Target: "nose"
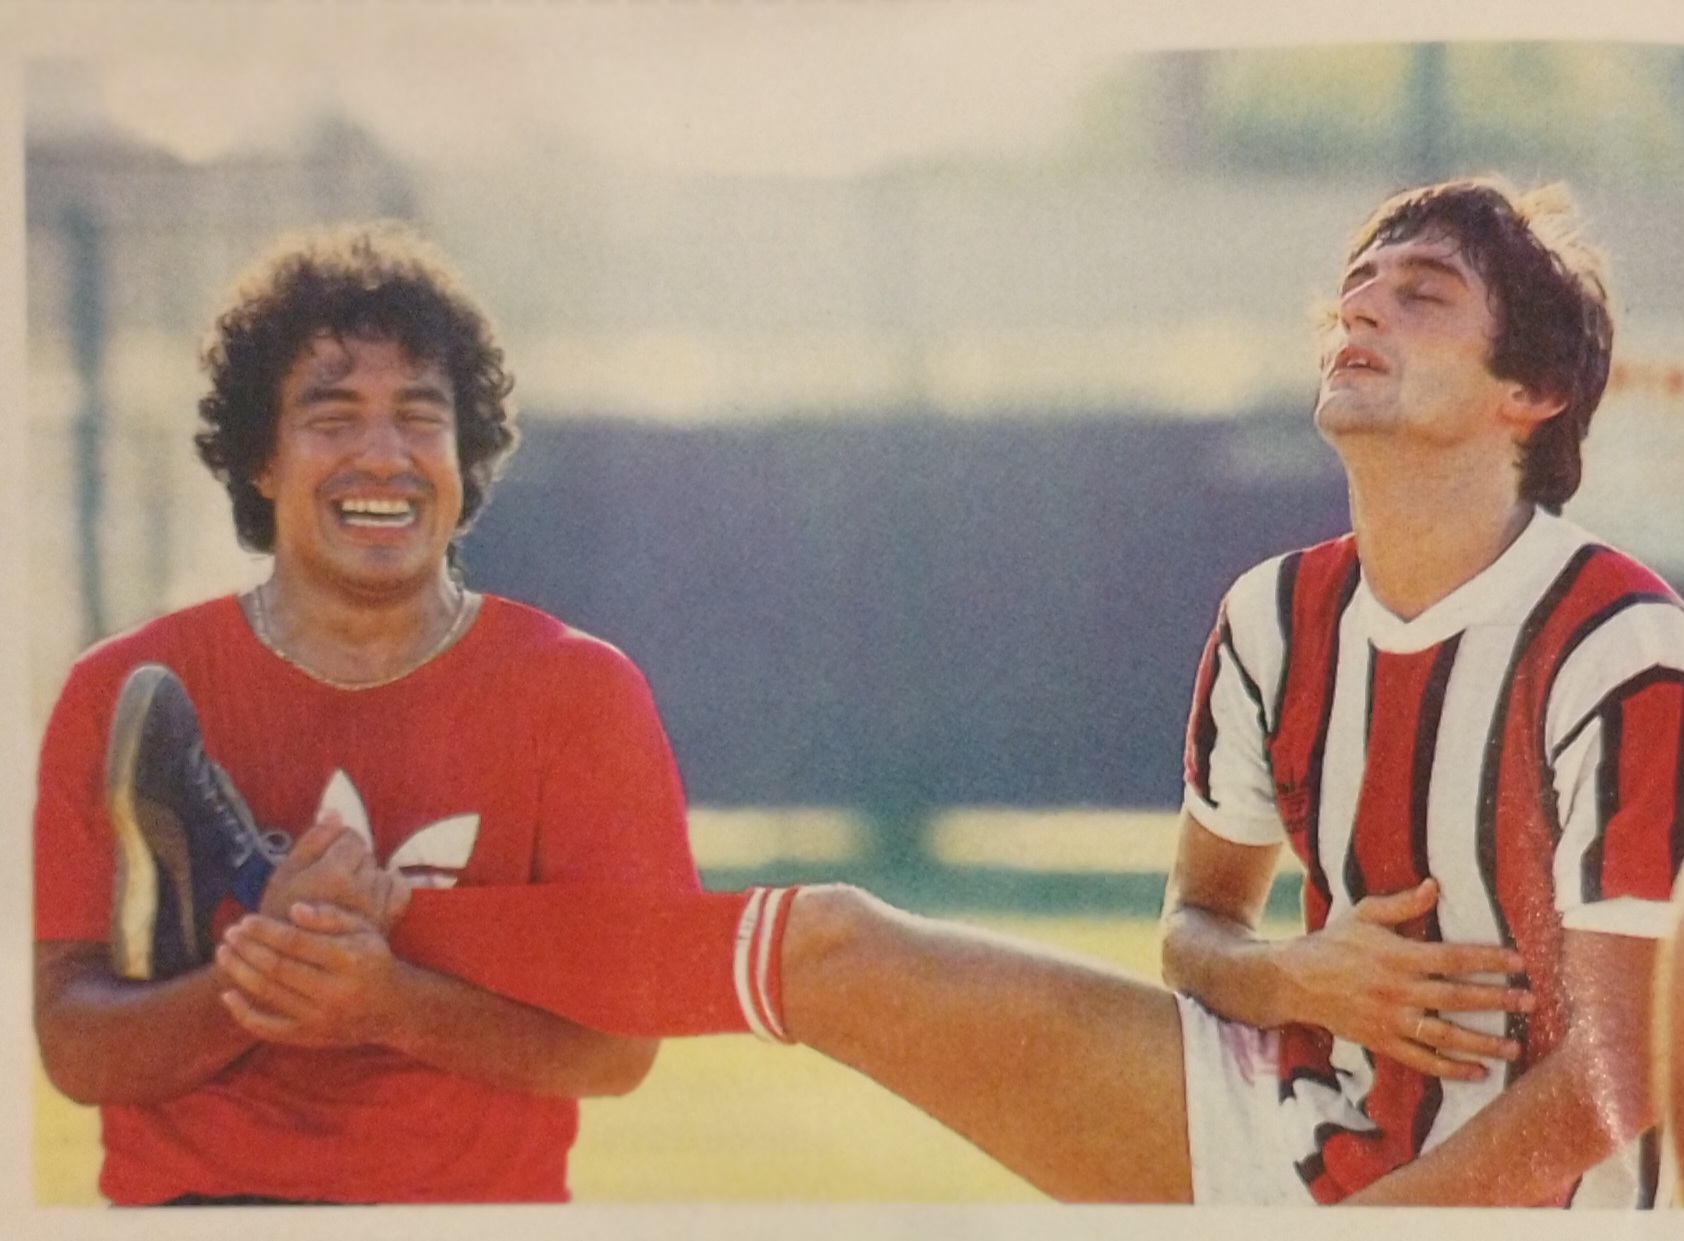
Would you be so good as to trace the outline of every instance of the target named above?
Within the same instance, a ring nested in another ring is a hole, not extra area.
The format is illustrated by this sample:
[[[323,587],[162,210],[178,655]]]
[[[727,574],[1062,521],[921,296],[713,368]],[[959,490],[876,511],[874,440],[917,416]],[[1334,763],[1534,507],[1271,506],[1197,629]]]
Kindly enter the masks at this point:
[[[1338,316],[1342,325],[1348,329],[1358,322],[1377,328],[1382,321],[1378,278],[1370,275],[1353,283],[1343,291],[1339,299]]]
[[[404,469],[409,465],[408,445],[396,418],[390,415],[380,415],[367,419],[358,442],[357,462],[364,469]]]

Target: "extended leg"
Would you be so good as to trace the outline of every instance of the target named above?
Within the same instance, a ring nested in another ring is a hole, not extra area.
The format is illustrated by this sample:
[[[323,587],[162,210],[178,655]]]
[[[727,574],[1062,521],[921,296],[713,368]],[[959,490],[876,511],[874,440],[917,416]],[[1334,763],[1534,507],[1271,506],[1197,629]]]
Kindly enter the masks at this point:
[[[747,893],[679,894],[602,886],[535,885],[527,888],[420,892],[391,940],[399,955],[611,1032],[659,1036],[747,1030],[753,1025],[753,979],[763,973],[770,981],[761,998],[787,1035],[871,1077],[957,1131],[1030,1182],[1060,1198],[1120,1201],[1190,1201],[1180,1026],[1173,996],[1104,964],[1017,940],[903,913],[853,888],[825,887],[797,890],[784,928],[744,926],[753,902]]]
[[[799,891],[782,951],[785,1014],[792,1037],[865,1074],[954,1129],[1012,1170],[1055,1197],[1074,1200],[1189,1202],[1191,1194],[1180,1026],[1173,995],[1097,962],[1001,936],[900,912],[855,889],[817,888]]]

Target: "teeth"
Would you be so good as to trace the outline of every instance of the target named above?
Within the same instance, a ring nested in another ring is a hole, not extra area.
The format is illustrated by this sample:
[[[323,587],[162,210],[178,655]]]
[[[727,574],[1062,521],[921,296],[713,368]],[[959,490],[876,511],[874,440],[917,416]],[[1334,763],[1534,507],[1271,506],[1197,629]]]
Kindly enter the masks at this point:
[[[412,515],[412,504],[408,500],[376,498],[355,498],[342,501],[338,505],[340,512],[348,521],[370,524],[399,524],[409,521]]]

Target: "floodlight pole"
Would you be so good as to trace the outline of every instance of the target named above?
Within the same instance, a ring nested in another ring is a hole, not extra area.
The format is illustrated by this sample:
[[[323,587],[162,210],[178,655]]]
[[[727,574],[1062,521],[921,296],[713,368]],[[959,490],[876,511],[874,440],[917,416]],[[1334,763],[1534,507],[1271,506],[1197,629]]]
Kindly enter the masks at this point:
[[[107,332],[104,298],[105,266],[103,229],[87,207],[75,203],[65,208],[61,220],[68,253],[69,283],[69,323],[73,360],[83,398],[74,423],[77,535],[84,639],[92,643],[106,634],[106,612],[99,528],[104,508],[104,447],[107,413],[103,379]]]

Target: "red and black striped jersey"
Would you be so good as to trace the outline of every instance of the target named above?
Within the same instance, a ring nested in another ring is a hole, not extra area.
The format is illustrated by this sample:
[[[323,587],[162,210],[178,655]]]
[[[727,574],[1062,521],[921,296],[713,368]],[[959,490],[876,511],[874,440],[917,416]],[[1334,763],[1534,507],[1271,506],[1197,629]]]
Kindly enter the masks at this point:
[[[1456,1013],[1455,1021],[1515,1037],[1523,1055],[1475,1083],[1433,1078],[1308,1025],[1281,1031],[1282,1105],[1301,1117],[1302,1148],[1286,1153],[1319,1201],[1341,1199],[1442,1141],[1557,1045],[1566,1031],[1560,962],[1564,930],[1659,934],[1684,845],[1684,604],[1656,574],[1562,519],[1539,512],[1498,562],[1408,622],[1386,611],[1366,588],[1351,536],[1268,561],[1242,576],[1226,596],[1199,670],[1186,747],[1186,807],[1205,828],[1239,843],[1287,842],[1304,866],[1304,926],[1313,931],[1369,894],[1393,893],[1433,876],[1442,894],[1431,915],[1399,931],[1423,939],[1511,945],[1523,954],[1537,1005],[1531,1014]],[[1575,1199],[1637,1206],[1654,1189],[1641,1148],[1584,1177]],[[1351,1105],[1371,1124],[1350,1126]]]

